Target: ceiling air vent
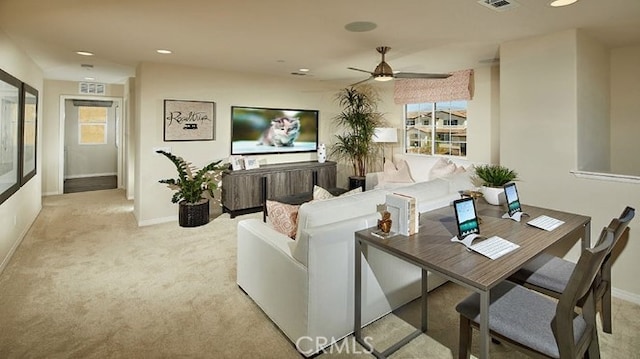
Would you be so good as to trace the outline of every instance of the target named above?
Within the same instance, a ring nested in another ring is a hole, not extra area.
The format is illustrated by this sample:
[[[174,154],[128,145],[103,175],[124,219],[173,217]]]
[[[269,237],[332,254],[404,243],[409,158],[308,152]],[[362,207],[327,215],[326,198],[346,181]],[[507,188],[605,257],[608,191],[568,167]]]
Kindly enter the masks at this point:
[[[519,4],[513,0],[479,0],[478,3],[484,6],[499,12],[505,11],[519,6]]]
[[[79,84],[79,93],[82,94],[93,94],[104,95],[106,90],[106,85],[103,83],[81,82]]]

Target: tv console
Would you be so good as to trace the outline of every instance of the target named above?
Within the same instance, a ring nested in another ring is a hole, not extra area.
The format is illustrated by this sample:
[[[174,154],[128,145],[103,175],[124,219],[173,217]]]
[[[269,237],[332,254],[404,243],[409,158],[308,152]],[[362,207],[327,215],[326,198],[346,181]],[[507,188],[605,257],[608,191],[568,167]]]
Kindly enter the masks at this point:
[[[284,197],[312,191],[315,184],[327,189],[336,187],[337,169],[335,162],[329,161],[322,163],[315,161],[304,161],[287,163],[264,165],[259,168],[247,170],[225,170],[222,175],[222,198],[223,212],[230,213],[231,219],[238,215],[262,211],[266,198]]]

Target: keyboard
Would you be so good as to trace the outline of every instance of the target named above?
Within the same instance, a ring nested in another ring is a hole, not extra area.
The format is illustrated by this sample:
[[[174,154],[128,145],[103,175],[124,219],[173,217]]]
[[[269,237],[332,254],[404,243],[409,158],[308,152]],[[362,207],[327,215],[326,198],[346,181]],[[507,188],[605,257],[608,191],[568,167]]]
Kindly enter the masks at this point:
[[[538,217],[526,223],[528,224],[548,231],[551,231],[566,222],[544,215]]]
[[[474,251],[483,255],[493,260],[498,258],[514,250],[520,246],[516,244],[497,236],[493,236],[480,242],[472,245],[469,248]]]

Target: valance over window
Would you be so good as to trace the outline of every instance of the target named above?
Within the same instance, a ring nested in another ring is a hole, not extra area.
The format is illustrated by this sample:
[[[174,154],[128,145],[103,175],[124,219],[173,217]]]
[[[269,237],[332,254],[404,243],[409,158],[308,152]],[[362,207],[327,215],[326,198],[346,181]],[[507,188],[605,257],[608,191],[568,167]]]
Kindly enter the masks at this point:
[[[472,83],[473,69],[459,71],[453,72],[452,76],[445,79],[395,79],[394,100],[396,104],[404,104],[434,102],[457,100],[470,100],[472,97]]]

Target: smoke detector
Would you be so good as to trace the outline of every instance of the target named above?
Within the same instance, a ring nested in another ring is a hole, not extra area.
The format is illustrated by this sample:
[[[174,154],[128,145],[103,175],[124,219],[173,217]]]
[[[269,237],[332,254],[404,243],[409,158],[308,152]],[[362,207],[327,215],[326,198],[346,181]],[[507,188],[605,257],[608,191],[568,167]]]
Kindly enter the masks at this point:
[[[513,0],[479,0],[478,3],[482,5],[495,11],[501,12],[515,8],[519,6],[517,2]]]

